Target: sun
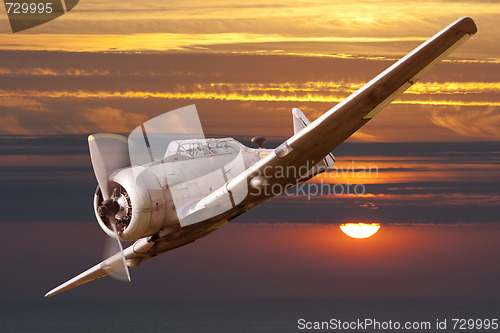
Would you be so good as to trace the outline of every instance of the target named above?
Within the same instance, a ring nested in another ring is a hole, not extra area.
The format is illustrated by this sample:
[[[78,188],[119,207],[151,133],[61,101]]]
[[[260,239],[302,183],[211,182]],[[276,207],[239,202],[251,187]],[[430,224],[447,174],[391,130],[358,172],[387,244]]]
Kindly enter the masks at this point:
[[[375,234],[380,228],[380,224],[376,223],[367,224],[365,223],[346,223],[339,225],[340,229],[347,235],[353,238],[359,238],[357,239],[367,238]]]

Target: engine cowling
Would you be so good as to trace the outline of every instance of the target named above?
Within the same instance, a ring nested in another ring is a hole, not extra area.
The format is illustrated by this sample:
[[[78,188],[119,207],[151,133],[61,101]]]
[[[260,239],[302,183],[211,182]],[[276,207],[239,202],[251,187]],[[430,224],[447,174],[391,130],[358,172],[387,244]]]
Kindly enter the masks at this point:
[[[115,219],[120,240],[125,241],[133,241],[144,237],[151,236],[163,228],[170,227],[180,227],[169,190],[165,181],[142,166],[138,166],[118,170],[112,177],[114,190],[112,199],[114,206],[110,216],[103,207],[103,199],[101,191],[98,186],[94,198],[94,211],[99,224],[104,231],[111,237],[116,237],[110,223],[110,219]]]

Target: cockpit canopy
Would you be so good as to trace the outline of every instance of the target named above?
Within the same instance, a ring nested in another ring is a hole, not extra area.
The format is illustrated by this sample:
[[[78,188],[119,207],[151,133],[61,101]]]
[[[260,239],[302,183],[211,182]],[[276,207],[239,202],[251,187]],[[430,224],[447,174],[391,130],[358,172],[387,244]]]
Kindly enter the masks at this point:
[[[229,155],[231,154],[235,156],[239,153],[241,145],[237,141],[231,138],[218,138],[220,139],[211,138],[209,139],[199,139],[179,140],[171,141],[167,148],[164,158],[175,155],[179,155],[190,158],[209,157],[223,155]]]

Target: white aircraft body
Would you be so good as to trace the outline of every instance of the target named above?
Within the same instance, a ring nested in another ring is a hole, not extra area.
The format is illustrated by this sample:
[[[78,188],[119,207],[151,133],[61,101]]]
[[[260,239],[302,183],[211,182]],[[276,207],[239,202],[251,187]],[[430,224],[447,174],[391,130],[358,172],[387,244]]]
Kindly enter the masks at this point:
[[[118,271],[124,271],[128,274],[128,267],[135,267],[145,260],[187,244],[206,236],[247,211],[300,183],[333,166],[334,162],[332,151],[470,37],[478,31],[473,19],[465,17],[459,19],[425,42],[340,103],[311,123],[299,109],[292,109],[294,134],[276,149],[262,149],[263,138],[254,138],[259,148],[248,148],[232,138],[206,139],[202,137],[174,139],[161,148],[163,156],[155,155],[152,148],[157,142],[153,133],[160,132],[149,129],[152,123],[146,122],[133,131],[129,137],[113,134],[97,134],[89,136],[89,145],[92,162],[99,185],[95,195],[94,206],[98,223],[108,235],[122,241],[135,241],[131,246],[115,254],[93,267],[47,293],[48,297]],[[192,107],[176,110],[170,120],[181,114],[191,115]],[[283,170],[303,170],[299,172],[283,172]]]

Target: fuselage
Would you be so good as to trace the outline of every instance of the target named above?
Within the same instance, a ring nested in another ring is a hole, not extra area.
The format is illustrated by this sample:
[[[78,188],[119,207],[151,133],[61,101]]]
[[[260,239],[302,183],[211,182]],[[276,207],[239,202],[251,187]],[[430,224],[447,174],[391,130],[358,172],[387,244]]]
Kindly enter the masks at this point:
[[[206,214],[195,220],[186,220],[186,216],[191,216],[198,211],[207,212],[207,204],[199,203],[204,199],[208,198],[232,179],[274,150],[250,148],[231,138],[217,139],[178,140],[170,142],[163,158],[144,165],[127,167],[115,171],[111,176],[116,188],[120,188],[118,201],[124,205],[114,217],[121,222],[120,239],[126,241],[152,236],[161,229],[176,230],[196,223],[212,221],[214,217],[218,216],[217,220],[225,220],[218,215],[224,215],[230,218],[232,211],[241,200],[235,199],[230,193],[216,198],[215,203],[210,206],[210,215]],[[112,236],[113,231],[107,217],[99,213],[98,208],[103,199],[99,187],[95,196],[94,205],[97,219],[103,230]]]

